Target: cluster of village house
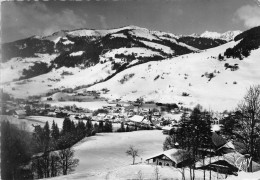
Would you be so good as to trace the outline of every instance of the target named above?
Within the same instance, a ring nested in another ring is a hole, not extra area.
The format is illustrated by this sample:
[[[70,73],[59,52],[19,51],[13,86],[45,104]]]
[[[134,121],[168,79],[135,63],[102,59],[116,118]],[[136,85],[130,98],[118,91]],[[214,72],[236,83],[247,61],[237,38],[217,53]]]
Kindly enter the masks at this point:
[[[63,118],[64,117],[69,117],[75,119],[84,119],[89,118],[95,121],[110,121],[114,123],[119,123],[123,122],[130,125],[145,126],[152,126],[156,128],[163,128],[163,134],[169,134],[169,132],[172,128],[176,128],[178,125],[178,121],[180,117],[183,112],[183,110],[175,107],[168,112],[162,112],[160,106],[153,105],[143,106],[135,102],[125,105],[117,103],[118,104],[112,104],[107,106],[103,106],[103,113],[96,113],[93,116],[93,112],[87,109],[80,108],[75,106],[59,107],[55,107],[41,103],[36,100],[21,100],[18,102],[9,101],[5,102],[5,112],[0,113],[2,114],[13,115],[19,119],[23,119],[28,115],[35,115],[57,117]],[[212,125],[220,125],[221,118],[216,118],[216,117],[212,119]]]
[[[119,104],[115,105],[104,106],[102,110],[106,110],[106,113],[97,113],[94,117],[92,112],[73,106],[67,108],[53,107],[41,105],[36,101],[19,103],[19,107],[16,103],[9,101],[6,105],[6,113],[13,115],[19,119],[23,119],[27,114],[26,109],[30,109],[31,113],[40,115],[58,117],[68,117],[76,119],[83,119],[90,116],[93,121],[111,121],[114,123],[119,123],[123,122],[130,125],[141,126],[147,126],[162,129],[164,134],[169,134],[172,129],[178,128],[178,118],[183,113],[181,109],[176,108],[167,113],[167,115],[163,115],[159,108],[152,111],[147,108],[140,108],[140,106],[131,105],[129,106],[123,106]],[[212,136],[212,140],[214,147],[210,149],[200,149],[199,152],[204,155],[204,158],[195,163],[195,168],[200,169],[212,170],[224,174],[233,174],[240,170],[248,171],[249,169],[254,172],[260,170],[260,166],[258,163],[251,161],[251,166],[249,166],[250,160],[247,156],[243,154],[244,149],[236,143],[232,142],[228,142],[221,136],[213,131]],[[176,148],[171,149],[157,154],[146,159],[147,164],[154,164],[164,166],[171,166],[179,168],[189,165],[191,162],[187,150],[179,149],[176,144]],[[216,126],[221,127],[221,118],[216,116],[211,120],[212,126]]]

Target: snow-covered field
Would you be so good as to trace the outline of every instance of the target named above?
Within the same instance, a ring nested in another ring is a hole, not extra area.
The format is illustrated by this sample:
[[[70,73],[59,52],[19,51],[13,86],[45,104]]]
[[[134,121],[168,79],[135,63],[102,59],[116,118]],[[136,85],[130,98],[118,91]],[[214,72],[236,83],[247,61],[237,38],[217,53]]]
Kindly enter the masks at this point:
[[[110,104],[105,101],[100,101],[96,100],[98,101],[84,102],[68,101],[61,102],[57,101],[46,101],[46,103],[50,104],[52,106],[64,107],[65,106],[71,106],[76,105],[78,107],[87,109],[92,110],[102,109],[104,105],[105,106],[114,106],[117,104]]]
[[[76,168],[76,172],[81,172],[85,171],[88,172],[93,171],[100,172],[111,169],[123,166],[126,166],[132,163],[132,158],[126,155],[126,151],[130,145],[134,145],[139,150],[140,156],[136,158],[136,163],[141,162],[141,157],[143,161],[147,157],[154,154],[162,151],[163,142],[166,137],[167,136],[163,135],[161,130],[152,130],[148,131],[138,131],[122,133],[101,133],[91,137],[86,138],[74,146],[76,152],[74,156],[80,160],[79,166]]]
[[[73,173],[66,176],[62,176],[49,179],[55,180],[72,179],[83,180],[88,179],[95,180],[108,179],[112,180],[135,179],[139,179],[141,175],[145,179],[155,179],[155,169],[157,166],[158,170],[160,179],[171,179],[173,180],[182,179],[181,170],[171,167],[150,165],[144,162],[145,158],[162,151],[162,145],[166,136],[162,134],[162,131],[158,130],[151,131],[139,131],[124,133],[102,133],[84,139],[73,147],[75,151],[75,158],[79,158],[79,165]],[[130,156],[126,156],[125,152],[130,145],[134,145],[138,150],[139,148],[140,155],[136,160],[136,165],[131,165],[132,160]],[[225,179],[224,175],[219,174],[212,172],[212,180],[221,179]],[[196,179],[203,179],[203,171],[197,170],[196,175]],[[184,169],[186,179],[189,179],[189,169]],[[206,179],[209,179],[209,172],[206,172]],[[256,175],[252,175],[249,177],[257,177]],[[229,178],[233,180],[232,175]]]
[[[151,180],[156,179],[156,175],[157,173],[155,173],[156,168],[158,169],[158,175],[159,179],[168,180],[181,180],[183,176],[181,172],[181,170],[171,167],[150,165],[143,163],[142,164],[130,165],[124,166],[111,170],[101,172],[91,173],[92,172],[88,173],[87,172],[83,173],[74,173],[69,175],[56,177],[54,178],[49,178],[52,180],[61,180],[65,179],[70,180],[86,180],[84,179],[91,180],[125,180],[132,180],[147,179]],[[211,180],[218,180],[226,178],[223,175],[212,172],[211,176]],[[196,170],[195,180],[202,180],[203,178],[203,171]],[[185,179],[189,180],[190,178],[189,169],[184,169],[185,175]],[[206,180],[209,180],[209,172],[206,172]]]
[[[250,173],[244,172],[240,172],[239,171],[238,176],[231,176],[226,179],[227,180],[259,180],[260,178],[260,171],[256,171],[258,172]]]
[[[117,176],[122,173],[118,172],[120,171],[124,172],[121,178],[128,179],[128,175],[124,177],[125,172],[124,171],[129,168],[123,169],[119,168],[129,167],[131,168],[132,159],[130,156],[126,156],[126,151],[130,145],[134,145],[135,148],[139,149],[140,156],[136,158],[136,163],[140,163],[145,160],[145,158],[162,151],[163,141],[165,140],[166,136],[162,134],[162,130],[152,130],[148,131],[138,131],[122,133],[101,133],[91,137],[87,137],[73,147],[75,151],[75,158],[80,159],[79,164],[74,173],[65,177],[60,177],[56,179],[107,179],[104,177],[113,172],[110,179],[118,179]],[[142,169],[142,166],[139,170],[138,171]]]

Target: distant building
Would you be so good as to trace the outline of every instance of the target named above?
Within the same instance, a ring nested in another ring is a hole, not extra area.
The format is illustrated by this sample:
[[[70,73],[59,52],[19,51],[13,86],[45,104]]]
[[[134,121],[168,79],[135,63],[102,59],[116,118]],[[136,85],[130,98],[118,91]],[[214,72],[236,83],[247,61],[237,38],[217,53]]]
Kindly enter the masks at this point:
[[[165,126],[161,129],[163,130],[162,133],[166,135],[170,135],[170,133],[173,128],[174,127],[169,126]]]
[[[26,117],[26,111],[24,110],[15,110],[14,112],[14,116],[19,119],[22,119]]]
[[[145,120],[144,122],[145,118],[144,116],[134,115],[133,117],[129,118],[129,120],[127,121],[134,123],[136,125],[140,125],[145,124]]]

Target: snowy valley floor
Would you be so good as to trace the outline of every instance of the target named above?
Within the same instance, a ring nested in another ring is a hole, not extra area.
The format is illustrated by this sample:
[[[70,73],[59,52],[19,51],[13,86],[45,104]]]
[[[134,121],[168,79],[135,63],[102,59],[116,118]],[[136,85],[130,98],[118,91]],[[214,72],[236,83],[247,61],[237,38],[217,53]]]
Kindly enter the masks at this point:
[[[50,180],[57,180],[72,179],[83,180],[88,179],[92,180],[107,179],[113,180],[134,179],[140,179],[140,175],[145,179],[155,179],[155,165],[149,165],[144,163],[145,158],[162,151],[163,140],[167,137],[159,130],[153,130],[149,131],[139,131],[123,133],[102,133],[84,139],[73,147],[75,151],[75,158],[78,158],[80,161],[76,171],[69,175],[52,178]],[[173,179],[171,180],[183,179],[180,170],[170,167],[165,167],[157,166],[158,168],[160,179]],[[136,165],[131,165],[132,161],[132,157],[126,156],[125,152],[130,145],[134,145],[140,151],[140,157],[137,157],[136,161]],[[225,178],[225,177],[212,172],[212,180]],[[203,179],[203,171],[196,171],[196,179]],[[250,177],[255,180],[260,179],[260,173],[253,173]],[[233,180],[238,179],[244,179],[247,177],[244,173],[242,178],[230,176],[229,178]],[[189,174],[188,169],[185,172],[185,179],[189,179]],[[209,177],[208,172],[205,177]]]

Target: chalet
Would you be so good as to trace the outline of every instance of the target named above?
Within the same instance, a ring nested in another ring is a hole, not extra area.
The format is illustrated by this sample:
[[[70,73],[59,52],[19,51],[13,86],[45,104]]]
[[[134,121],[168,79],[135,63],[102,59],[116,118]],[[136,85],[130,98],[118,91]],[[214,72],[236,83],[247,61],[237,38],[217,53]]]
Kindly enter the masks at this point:
[[[219,124],[219,119],[215,117],[216,118],[212,118],[211,120],[211,124],[215,125]]]
[[[144,122],[145,117],[144,116],[134,115],[134,116],[128,119],[128,121],[134,123],[136,125],[142,125]]]
[[[55,110],[56,116],[58,118],[63,118],[68,116],[68,111],[62,110]]]
[[[230,163],[227,161],[221,156],[213,156],[215,157],[210,157],[203,159],[199,160],[201,161],[196,162],[195,167],[196,169],[200,169],[211,170],[219,173],[226,174],[237,174],[235,173],[239,170],[238,169],[234,164]]]
[[[162,128],[163,132],[162,133],[166,135],[171,135],[177,133],[181,128],[179,125],[175,124],[174,125],[168,126],[166,126]]]
[[[14,116],[19,119],[21,119],[25,118],[26,114],[26,111],[24,110],[15,110],[14,112]]]
[[[51,111],[47,113],[47,116],[56,117],[56,113],[55,112],[51,112]]]
[[[174,127],[169,126],[165,126],[161,129],[163,130],[162,133],[166,135],[170,135],[170,133],[173,128]]]
[[[187,151],[180,149],[174,149],[176,148],[164,151],[163,152],[156,155],[150,157],[146,159],[146,163],[147,161],[149,165],[150,163],[151,160],[151,163],[157,165],[166,166],[181,167],[188,165],[190,163],[190,159],[188,154]]]
[[[94,117],[94,120],[99,121],[104,121],[107,114],[105,113],[98,113],[97,116]]]
[[[161,112],[154,112],[153,115],[154,116],[158,117],[161,116],[160,113]]]
[[[210,170],[210,169],[216,172],[224,174],[235,174],[239,171],[245,171],[247,172],[249,170],[250,158],[239,153],[234,151],[230,153],[224,154],[221,156],[217,156],[205,158],[203,161],[203,159],[197,162],[196,161],[195,167],[198,169],[203,169]],[[260,164],[256,163],[257,162],[252,161],[252,172],[259,171],[260,169]]]

